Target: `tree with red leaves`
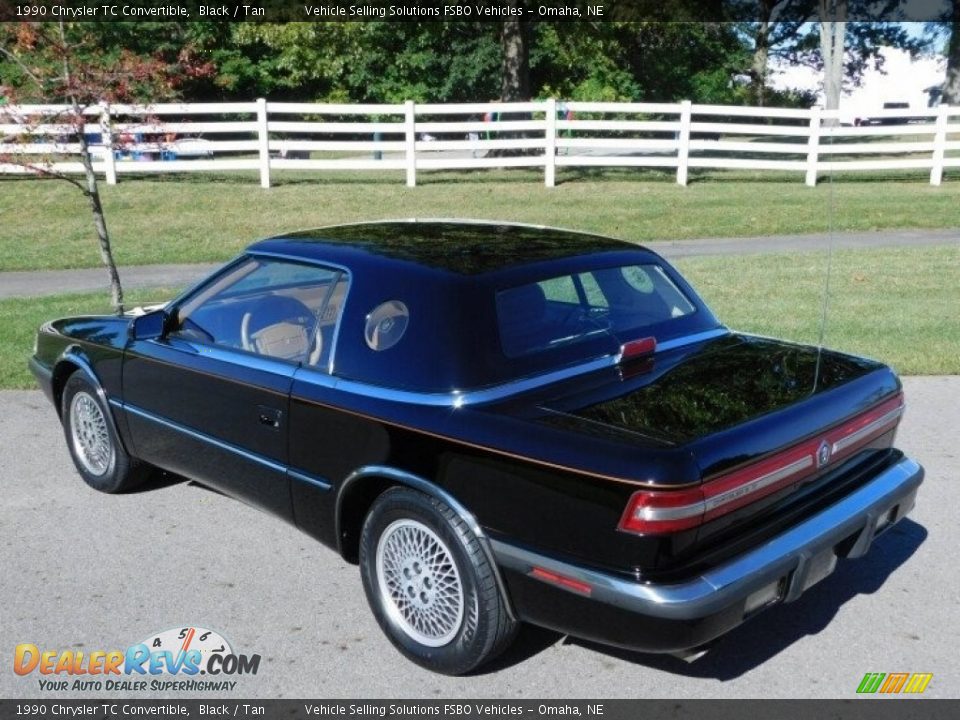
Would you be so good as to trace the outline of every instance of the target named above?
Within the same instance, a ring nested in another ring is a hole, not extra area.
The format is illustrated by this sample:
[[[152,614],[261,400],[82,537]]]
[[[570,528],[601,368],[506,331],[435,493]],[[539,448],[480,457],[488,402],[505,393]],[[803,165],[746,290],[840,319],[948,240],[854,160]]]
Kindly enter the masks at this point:
[[[22,148],[20,152],[0,151],[0,164],[16,165],[42,177],[60,179],[73,185],[87,198],[98,239],[101,257],[109,273],[112,305],[119,315],[124,311],[123,291],[111,247],[111,243],[94,166],[94,153],[113,153],[112,142],[96,143],[90,128],[91,117],[99,119],[102,106],[114,104],[150,104],[175,99],[182,82],[212,74],[213,66],[200,61],[189,46],[182,47],[175,57],[142,56],[123,49],[106,51],[98,41],[96,23],[60,23],[0,23],[0,52],[9,76],[0,92],[7,102],[0,104],[0,123],[7,125],[7,132],[0,133],[0,147],[31,143],[31,135],[55,125],[58,136],[56,145],[77,147],[84,177],[82,181],[58,170],[51,159],[37,160]]]

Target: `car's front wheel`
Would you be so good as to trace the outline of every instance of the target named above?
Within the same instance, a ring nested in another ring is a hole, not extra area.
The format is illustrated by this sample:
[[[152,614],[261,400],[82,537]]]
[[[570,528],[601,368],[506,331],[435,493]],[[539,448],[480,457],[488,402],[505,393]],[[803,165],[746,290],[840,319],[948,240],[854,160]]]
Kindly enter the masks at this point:
[[[433,671],[454,675],[466,673],[494,657],[510,644],[518,625],[510,618],[489,561],[478,540],[465,522],[445,503],[414,490],[399,487],[388,490],[377,499],[366,518],[360,542],[360,561],[363,584],[370,605],[379,624],[396,647],[411,660]]]
[[[115,493],[128,490],[140,484],[148,475],[149,468],[128,455],[122,447],[108,418],[109,409],[105,406],[94,384],[78,370],[67,379],[62,395],[61,416],[67,445],[74,463],[83,480],[91,487],[102,492]]]

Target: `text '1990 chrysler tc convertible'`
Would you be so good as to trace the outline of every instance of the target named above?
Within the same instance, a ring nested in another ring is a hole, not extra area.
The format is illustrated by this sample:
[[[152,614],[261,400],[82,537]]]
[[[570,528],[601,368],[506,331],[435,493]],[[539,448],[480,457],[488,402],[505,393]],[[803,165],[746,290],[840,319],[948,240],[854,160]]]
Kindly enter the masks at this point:
[[[677,271],[649,249],[605,237],[529,226],[449,221],[396,221],[330,227],[263,240],[169,304],[123,316],[79,317],[48,322],[40,329],[31,368],[59,414],[76,468],[90,487],[110,493],[129,489],[157,468],[191,478],[279,516],[359,565],[367,600],[386,635],[406,657],[437,672],[464,674],[504,650],[523,621],[618,647],[690,657],[768,606],[792,601],[833,571],[839,559],[863,556],[875,538],[911,511],[924,470],[892,446],[904,406],[900,380],[882,363],[828,350],[733,332],[721,324]]]

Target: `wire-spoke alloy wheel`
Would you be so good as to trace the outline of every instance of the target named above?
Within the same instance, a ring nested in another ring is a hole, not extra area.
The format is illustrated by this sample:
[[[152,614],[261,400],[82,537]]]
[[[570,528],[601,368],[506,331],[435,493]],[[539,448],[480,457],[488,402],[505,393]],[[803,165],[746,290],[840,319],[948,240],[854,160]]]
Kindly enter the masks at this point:
[[[108,408],[102,397],[102,392],[94,380],[83,371],[79,370],[70,375],[63,386],[61,404],[61,417],[68,448],[77,470],[86,483],[93,488],[102,492],[115,493],[131,489],[148,476],[150,468],[126,453],[111,422]]]
[[[459,572],[449,547],[429,528],[416,520],[400,519],[390,524],[381,535],[378,543],[376,563],[379,591],[387,611],[402,630],[419,643],[431,647],[440,647],[450,642],[456,635],[464,618],[464,596]]]
[[[76,456],[87,471],[94,476],[102,476],[109,469],[114,457],[114,449],[103,414],[96,400],[85,391],[79,391],[73,397],[70,404],[70,423],[73,449]]]
[[[496,581],[496,573],[478,537],[472,532],[473,521],[459,515],[443,501],[406,487],[393,487],[382,493],[374,502],[365,519],[360,540],[359,557],[364,590],[377,621],[392,643],[407,657],[422,666],[446,674],[464,674],[499,654],[512,640],[519,624],[508,614],[506,602]]]

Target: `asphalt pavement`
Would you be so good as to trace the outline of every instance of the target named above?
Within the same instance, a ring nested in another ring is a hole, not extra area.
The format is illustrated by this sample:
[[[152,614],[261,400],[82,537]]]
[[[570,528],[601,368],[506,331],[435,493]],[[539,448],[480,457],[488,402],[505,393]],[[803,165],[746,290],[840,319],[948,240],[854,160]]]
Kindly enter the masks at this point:
[[[233,676],[238,685],[224,697],[353,698],[710,698],[827,697],[852,699],[865,672],[932,672],[927,697],[960,697],[955,655],[960,639],[960,563],[955,562],[960,541],[957,430],[960,425],[960,377],[905,378],[908,407],[897,444],[927,467],[927,477],[912,515],[878,540],[865,559],[840,562],[837,572],[790,605],[770,609],[728,636],[706,657],[691,665],[675,659],[617,651],[528,627],[504,657],[471,677],[449,678],[418,669],[397,653],[381,633],[366,606],[357,569],[284,522],[186,481],[162,480],[132,495],[106,496],[85,487],[72,467],[54,411],[38,391],[0,392],[0,453],[3,485],[0,506],[0,697],[212,697],[218,693],[40,691],[37,673],[20,678],[12,670],[13,647],[31,642],[43,649],[85,651],[123,649],[161,631],[192,625],[217,630],[237,652],[263,656],[257,675]]]
[[[832,244],[835,249],[861,249],[885,247],[919,247],[960,243],[960,229],[931,229],[927,230],[900,230],[838,233],[832,237],[826,234],[785,235],[744,238],[708,238],[693,240],[648,242],[644,245],[670,259],[699,256],[759,254],[826,251]],[[0,299],[12,297],[33,297],[45,295],[98,291],[108,287],[106,271],[100,267],[53,271],[14,271],[0,272]],[[216,264],[168,265],[121,266],[120,273],[124,287],[128,289],[158,287],[183,287],[200,280],[215,268]]]

